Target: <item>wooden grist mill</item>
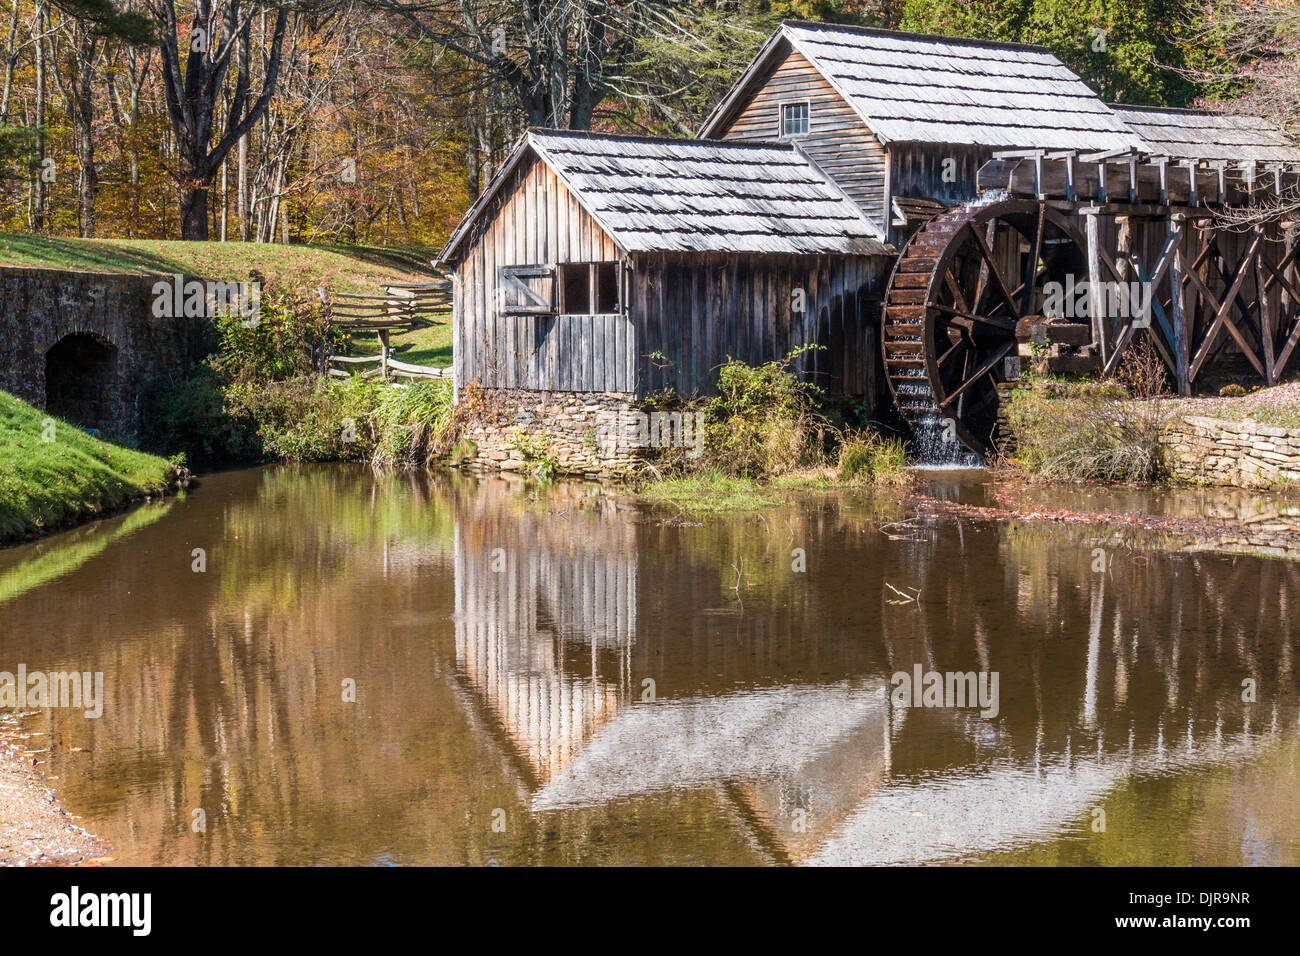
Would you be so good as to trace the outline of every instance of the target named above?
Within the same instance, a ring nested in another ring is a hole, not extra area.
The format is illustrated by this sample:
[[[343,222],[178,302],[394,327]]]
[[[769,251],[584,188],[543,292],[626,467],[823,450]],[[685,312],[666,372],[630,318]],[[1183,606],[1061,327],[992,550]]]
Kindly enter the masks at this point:
[[[1228,161],[1158,152],[1154,149],[1104,152],[1025,150],[999,152],[978,171],[979,199],[937,214],[907,240],[886,292],[883,326],[887,379],[901,414],[914,426],[948,418],[965,445],[982,453],[992,449],[1000,383],[1017,376],[1021,343],[1055,346],[1045,362],[1051,371],[1114,374],[1127,350],[1144,336],[1164,360],[1180,395],[1188,395],[1211,368],[1222,367],[1269,386],[1279,381],[1300,339],[1300,278],[1296,270],[1297,230],[1293,218],[1258,214],[1297,192],[1297,173],[1280,161]],[[1127,111],[1170,116],[1175,111]]]
[[[913,433],[915,455],[936,464],[996,449],[999,404],[1028,358],[1056,373],[1114,374],[1138,342],[1151,342],[1181,394],[1212,391],[1222,382],[1273,384],[1295,363],[1300,324],[1295,225],[1283,214],[1258,214],[1297,199],[1300,150],[1264,119],[1191,110],[1109,105],[1049,51],[1037,46],[789,21],[775,32],[691,140],[534,130],[527,134],[442,250],[442,265],[455,277],[455,381],[514,396],[521,408],[552,407],[578,392],[587,406],[640,401],[664,391],[688,397],[716,389],[717,369],[732,359],[758,365],[796,353],[793,370],[831,394],[854,398],[880,423],[900,417]]]

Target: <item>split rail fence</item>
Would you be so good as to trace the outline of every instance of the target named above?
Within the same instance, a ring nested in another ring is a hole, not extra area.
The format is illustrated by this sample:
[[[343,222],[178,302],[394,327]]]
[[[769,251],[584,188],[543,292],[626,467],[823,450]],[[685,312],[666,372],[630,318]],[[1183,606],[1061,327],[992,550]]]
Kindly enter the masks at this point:
[[[375,332],[380,350],[378,354],[361,356],[330,354],[325,355],[323,371],[332,376],[346,378],[353,374],[357,366],[374,365],[361,373],[363,378],[379,377],[388,382],[398,378],[427,379],[451,378],[452,369],[406,363],[394,358],[390,340],[392,333],[425,328],[447,319],[452,307],[452,291],[450,279],[427,283],[386,285],[382,294],[322,292],[331,327],[344,329],[350,333]]]

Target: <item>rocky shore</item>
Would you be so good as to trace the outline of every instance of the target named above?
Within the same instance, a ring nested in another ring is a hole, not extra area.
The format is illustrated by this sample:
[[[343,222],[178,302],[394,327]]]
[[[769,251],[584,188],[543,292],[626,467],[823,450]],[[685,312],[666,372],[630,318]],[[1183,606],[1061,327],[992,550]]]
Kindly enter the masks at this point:
[[[32,752],[40,745],[10,724],[0,725],[0,866],[83,865],[106,861],[107,847],[77,824],[74,818],[59,805]]]

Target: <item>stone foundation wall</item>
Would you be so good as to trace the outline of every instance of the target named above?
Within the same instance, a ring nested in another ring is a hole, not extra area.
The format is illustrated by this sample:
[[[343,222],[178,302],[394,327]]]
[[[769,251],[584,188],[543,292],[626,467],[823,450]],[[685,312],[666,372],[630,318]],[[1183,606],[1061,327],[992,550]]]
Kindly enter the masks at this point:
[[[469,388],[461,393],[460,401],[470,409],[470,417],[462,435],[462,450],[472,441],[473,454],[460,460],[461,467],[522,472],[536,467],[519,446],[554,456],[560,472],[604,478],[626,474],[640,458],[641,447],[635,424],[639,417],[631,393],[583,392]]]
[[[1197,416],[1186,416],[1170,426],[1166,434],[1171,468],[1175,478],[1202,483],[1252,488],[1278,487],[1300,482],[1300,430],[1261,425],[1251,421],[1236,422]]]

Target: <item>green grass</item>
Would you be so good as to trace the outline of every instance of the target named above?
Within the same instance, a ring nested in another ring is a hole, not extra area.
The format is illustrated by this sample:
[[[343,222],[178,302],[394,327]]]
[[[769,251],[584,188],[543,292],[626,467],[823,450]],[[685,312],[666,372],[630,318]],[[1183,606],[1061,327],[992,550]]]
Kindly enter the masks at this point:
[[[165,493],[172,478],[173,467],[166,459],[103,442],[70,423],[53,417],[0,390],[0,540],[18,539],[70,524],[85,516],[113,510],[138,497]]]
[[[390,342],[397,360],[411,364],[442,368],[452,365],[452,332],[449,314],[439,323],[429,327],[390,335]],[[379,351],[378,339],[374,333],[358,333],[351,337],[346,353],[350,355],[376,355]]]
[[[885,438],[870,432],[845,435],[840,445],[839,454],[839,478],[844,481],[869,483],[881,485],[900,485],[906,483],[906,453],[904,443],[899,438]]]
[[[757,510],[776,504],[778,499],[772,496],[762,482],[746,479],[729,477],[715,470],[709,470],[696,475],[664,478],[644,483],[635,488],[635,496],[646,504],[661,505],[690,513],[706,513],[745,510]]]
[[[1263,425],[1289,429],[1300,429],[1300,407],[1290,406],[1291,407],[1267,408],[1256,409],[1249,417],[1255,421]]]
[[[291,245],[232,242],[191,242],[176,240],[77,239],[18,234],[0,234],[0,266],[34,267],[76,271],[115,272],[182,273],[221,281],[246,280],[253,269],[297,293],[310,293],[319,287],[346,292],[376,292],[383,283],[428,282],[433,277],[431,262],[438,251],[432,248],[391,248],[358,246]]]
[[[874,481],[845,480],[825,468],[764,479],[751,479],[730,477],[715,469],[708,469],[696,474],[647,479],[630,486],[630,493],[641,503],[684,514],[697,515],[728,512],[759,511],[814,494],[847,493],[866,496],[861,499],[894,505],[902,498],[897,494],[883,494],[887,487],[906,484],[906,475],[900,471],[901,479],[881,477]]]

